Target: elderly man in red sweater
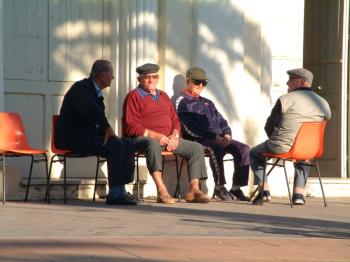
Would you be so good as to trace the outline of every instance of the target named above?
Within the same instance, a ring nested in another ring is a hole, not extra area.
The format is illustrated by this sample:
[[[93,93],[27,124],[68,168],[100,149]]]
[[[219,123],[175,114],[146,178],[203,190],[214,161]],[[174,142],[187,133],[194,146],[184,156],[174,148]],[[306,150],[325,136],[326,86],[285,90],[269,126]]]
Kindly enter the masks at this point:
[[[162,179],[162,166],[161,151],[164,150],[173,152],[185,158],[188,162],[188,171],[190,179],[189,188],[186,198],[186,202],[203,203],[208,203],[209,199],[207,195],[200,190],[200,182],[204,182],[207,178],[204,154],[202,146],[198,143],[182,139],[179,135],[181,126],[174,107],[170,99],[166,93],[156,88],[160,77],[158,76],[159,66],[155,64],[144,64],[136,69],[139,85],[135,89],[131,90],[124,100],[123,109],[123,132],[125,136],[133,138],[135,145],[135,150],[146,154],[147,167],[157,187],[157,203],[171,204],[175,202],[169,193]]]

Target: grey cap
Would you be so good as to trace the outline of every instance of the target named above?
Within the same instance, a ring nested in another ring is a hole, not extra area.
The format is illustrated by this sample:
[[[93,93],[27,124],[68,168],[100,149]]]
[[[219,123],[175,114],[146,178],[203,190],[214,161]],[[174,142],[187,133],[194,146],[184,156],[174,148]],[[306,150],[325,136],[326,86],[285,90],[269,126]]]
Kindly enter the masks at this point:
[[[157,73],[159,70],[159,66],[156,64],[147,63],[143,65],[136,68],[136,72],[140,75],[144,75],[153,73]]]
[[[189,78],[195,80],[209,80],[209,79],[206,74],[206,72],[202,69],[197,67],[193,67],[189,69],[186,74],[186,78]]]
[[[289,70],[287,72],[288,75],[292,75],[297,76],[304,79],[311,85],[313,80],[313,73],[308,70],[304,68],[299,68],[295,69]]]

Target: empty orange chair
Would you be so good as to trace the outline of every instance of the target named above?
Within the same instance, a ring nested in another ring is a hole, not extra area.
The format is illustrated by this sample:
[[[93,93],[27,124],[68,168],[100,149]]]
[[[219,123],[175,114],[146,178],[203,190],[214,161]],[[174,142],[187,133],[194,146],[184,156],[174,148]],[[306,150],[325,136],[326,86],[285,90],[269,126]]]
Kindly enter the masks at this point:
[[[52,164],[56,162],[63,162],[64,186],[64,203],[67,203],[66,192],[66,166],[67,168],[66,159],[69,158],[82,158],[89,157],[93,156],[97,158],[97,163],[95,177],[94,192],[93,197],[93,201],[95,201],[96,189],[99,168],[100,164],[105,162],[106,160],[107,159],[101,157],[97,154],[82,155],[71,152],[73,151],[60,149],[56,147],[54,142],[55,130],[56,123],[59,116],[60,115],[53,115],[52,118],[51,141],[51,150],[54,154],[51,158],[48,179],[47,196],[49,204],[50,202],[50,183],[52,167]],[[57,158],[56,160],[54,159]]]
[[[47,184],[49,183],[48,179],[47,154],[46,156],[47,150],[35,149],[29,146],[27,140],[25,130],[20,116],[18,113],[0,112],[0,152],[2,155],[3,186],[3,204],[5,204],[5,157],[18,157],[27,156],[31,157],[31,162],[28,179],[25,198],[24,201],[27,201],[28,197],[29,190],[32,172],[33,164],[35,162],[45,161]],[[37,156],[36,158],[33,156]]]
[[[327,206],[319,169],[317,162],[315,158],[321,157],[323,153],[324,135],[326,121],[320,122],[308,122],[302,123],[292,146],[289,152],[281,154],[277,154],[267,153],[263,154],[267,159],[274,158],[278,159],[273,163],[266,163],[266,165],[273,165],[266,175],[266,167],[265,167],[262,185],[264,186],[265,181],[265,177],[269,175],[275,166],[279,166],[284,167],[284,171],[289,195],[290,203],[291,207],[293,207],[288,181],[285,165],[286,161],[297,162],[302,162],[302,164],[313,167],[316,167],[324,202],[324,206]],[[278,164],[280,160],[284,163]]]

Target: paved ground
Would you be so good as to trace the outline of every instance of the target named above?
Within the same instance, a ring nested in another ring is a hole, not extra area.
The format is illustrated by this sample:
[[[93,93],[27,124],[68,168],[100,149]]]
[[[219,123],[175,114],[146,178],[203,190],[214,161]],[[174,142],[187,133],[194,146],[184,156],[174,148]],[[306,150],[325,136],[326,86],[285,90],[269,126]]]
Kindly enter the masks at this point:
[[[148,200],[135,207],[106,206],[103,201],[92,202],[88,201],[70,201],[64,206],[60,200],[48,205],[42,202],[9,202],[5,205],[0,205],[0,261],[156,261],[350,261],[350,199],[342,198],[329,198],[329,206],[325,208],[321,199],[307,199],[307,206],[290,208],[286,198],[275,199],[271,202],[262,206],[253,206],[247,203],[214,201],[209,204],[199,204],[177,203],[173,205],[156,204],[153,200]]]

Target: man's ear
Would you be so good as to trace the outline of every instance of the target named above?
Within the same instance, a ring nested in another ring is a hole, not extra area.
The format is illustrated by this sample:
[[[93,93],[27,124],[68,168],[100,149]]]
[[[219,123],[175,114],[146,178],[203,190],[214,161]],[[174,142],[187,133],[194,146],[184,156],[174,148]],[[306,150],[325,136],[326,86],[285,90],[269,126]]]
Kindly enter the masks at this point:
[[[305,79],[301,78],[301,83],[303,87],[306,87],[311,86],[309,84]]]

